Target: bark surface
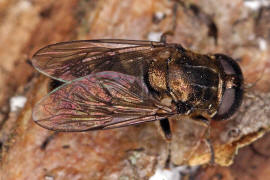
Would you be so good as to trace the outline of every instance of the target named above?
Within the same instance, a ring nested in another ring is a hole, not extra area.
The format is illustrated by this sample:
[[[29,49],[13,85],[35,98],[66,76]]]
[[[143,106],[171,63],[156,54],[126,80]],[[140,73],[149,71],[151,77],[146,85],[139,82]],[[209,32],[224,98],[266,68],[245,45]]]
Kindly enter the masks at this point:
[[[270,156],[269,152],[270,138],[268,132],[270,125],[270,20],[270,7],[264,6],[256,9],[250,8],[244,0],[227,1],[205,0],[172,1],[164,0],[112,0],[108,1],[102,0],[1,0],[0,5],[0,129],[1,163],[0,176],[4,180],[22,179],[138,179],[149,179],[155,172],[157,168],[164,168],[167,163],[169,149],[171,149],[171,164],[178,165],[196,165],[207,164],[210,159],[210,150],[204,140],[195,141],[205,130],[204,126],[195,122],[172,120],[174,140],[170,143],[166,142],[159,133],[155,123],[148,123],[136,126],[110,130],[79,133],[57,133],[41,128],[32,121],[32,109],[36,102],[48,93],[51,89],[51,80],[35,71],[29,62],[34,52],[46,45],[62,41],[82,39],[93,39],[108,38],[148,40],[173,29],[175,24],[174,36],[168,36],[168,42],[179,43],[184,47],[200,53],[225,53],[238,61],[243,71],[246,85],[251,87],[246,89],[243,105],[233,119],[228,121],[210,123],[211,134],[210,138],[213,144],[217,166],[203,165],[193,176],[187,174],[187,178],[204,179],[254,179],[265,179],[270,172]],[[9,101],[15,96],[23,96],[27,98],[25,106],[18,110],[11,110]],[[261,137],[258,141],[251,143]]]

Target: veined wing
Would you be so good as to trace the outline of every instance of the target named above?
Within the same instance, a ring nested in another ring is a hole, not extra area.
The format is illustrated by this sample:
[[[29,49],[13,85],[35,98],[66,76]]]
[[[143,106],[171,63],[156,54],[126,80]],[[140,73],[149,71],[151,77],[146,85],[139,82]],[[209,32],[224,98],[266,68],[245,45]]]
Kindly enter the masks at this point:
[[[42,73],[57,80],[66,82],[94,73],[105,71],[113,71],[135,76],[140,76],[146,64],[156,57],[160,51],[166,49],[166,44],[159,42],[129,40],[106,39],[101,40],[85,40],[65,42],[49,45],[41,49],[36,53],[34,54],[32,62],[35,68]]]
[[[175,114],[175,111],[170,107],[168,107],[162,104],[149,93],[147,87],[140,78],[120,73],[109,71],[89,75],[64,84],[43,98],[35,107],[33,111],[33,117],[34,121],[43,127],[51,130],[60,131],[82,131],[114,128],[163,119],[171,116]]]

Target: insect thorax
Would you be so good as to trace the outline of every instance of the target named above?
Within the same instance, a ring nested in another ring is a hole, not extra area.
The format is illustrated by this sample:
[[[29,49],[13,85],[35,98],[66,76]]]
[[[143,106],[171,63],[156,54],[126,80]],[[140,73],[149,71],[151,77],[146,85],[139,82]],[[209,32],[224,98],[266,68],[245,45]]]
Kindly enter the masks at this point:
[[[216,113],[218,104],[218,98],[219,74],[217,70],[217,67],[213,61],[208,56],[200,55],[187,51],[182,51],[181,53],[175,49],[174,51],[170,51],[170,55],[166,58],[162,58],[152,62],[148,71],[149,81],[152,88],[161,94],[165,94],[171,96],[174,102],[178,108],[178,112],[182,114],[186,114],[203,115],[210,117]]]

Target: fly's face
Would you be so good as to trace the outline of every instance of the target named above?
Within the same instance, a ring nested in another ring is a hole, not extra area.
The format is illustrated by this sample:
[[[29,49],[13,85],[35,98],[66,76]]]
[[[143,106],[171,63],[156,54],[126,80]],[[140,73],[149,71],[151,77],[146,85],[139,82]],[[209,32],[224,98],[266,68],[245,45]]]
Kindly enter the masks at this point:
[[[211,57],[218,62],[216,63],[219,63],[219,70],[220,68],[219,75],[220,73],[219,82],[220,80],[219,87],[218,102],[218,106],[216,114],[212,117],[215,120],[219,120],[226,119],[233,115],[237,110],[241,104],[243,96],[243,76],[240,68],[238,64],[231,58],[227,56],[220,54],[215,54],[215,55]]]
[[[42,73],[56,80],[65,83],[44,97],[35,107],[33,111],[33,120],[43,127],[52,130],[69,132],[107,129],[139,124],[140,123],[161,120],[188,115],[193,118],[202,116],[209,120],[221,120],[230,117],[240,106],[242,98],[242,87],[243,79],[241,71],[237,63],[227,56],[218,54],[211,56],[197,54],[183,49],[180,45],[158,42],[110,39],[98,40],[76,41],[58,43],[44,47],[35,54],[32,61],[35,68]]]

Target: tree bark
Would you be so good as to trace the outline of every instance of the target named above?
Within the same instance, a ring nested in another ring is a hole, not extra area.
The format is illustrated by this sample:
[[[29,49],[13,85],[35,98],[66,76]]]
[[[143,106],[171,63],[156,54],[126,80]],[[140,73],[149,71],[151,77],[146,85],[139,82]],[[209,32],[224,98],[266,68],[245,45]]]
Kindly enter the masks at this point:
[[[211,134],[210,138],[215,152],[215,162],[222,166],[203,166],[191,176],[197,179],[265,179],[270,172],[270,168],[268,147],[270,140],[269,134],[252,144],[248,145],[269,131],[270,123],[270,52],[269,48],[270,36],[270,7],[263,7],[252,10],[244,0],[227,1],[205,0],[200,1],[192,0],[185,1],[151,0],[108,0],[57,0],[1,0],[0,5],[0,113],[1,177],[6,180],[17,179],[98,179],[149,179],[158,168],[165,168],[168,163],[168,154],[171,153],[171,163],[175,165],[199,165],[209,163],[211,154],[205,139],[195,139],[189,136],[198,137],[205,131],[205,126],[185,120],[181,121],[172,120],[174,141],[169,143],[163,139],[154,123],[148,123],[136,126],[110,130],[78,133],[57,133],[41,128],[32,121],[32,108],[41,98],[50,92],[52,80],[36,72],[29,62],[34,52],[46,45],[62,41],[82,39],[96,39],[107,38],[149,40],[165,32],[173,30],[175,35],[167,37],[168,42],[179,43],[184,47],[203,54],[225,53],[237,60],[243,70],[246,87],[252,83],[252,88],[246,88],[243,104],[237,113],[231,120],[219,122],[211,122],[210,126]],[[21,110],[12,110],[9,105],[11,97],[22,96],[27,97],[27,102]]]

